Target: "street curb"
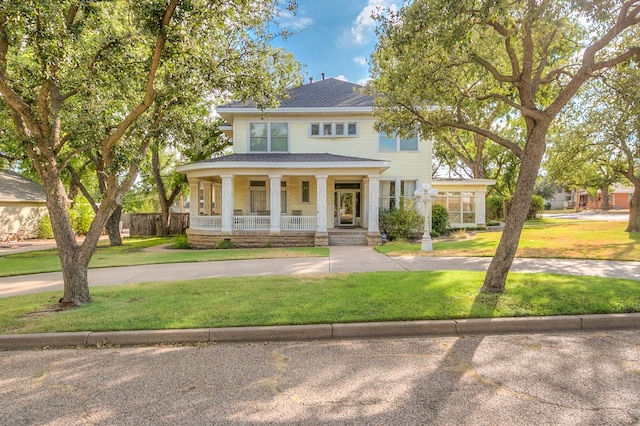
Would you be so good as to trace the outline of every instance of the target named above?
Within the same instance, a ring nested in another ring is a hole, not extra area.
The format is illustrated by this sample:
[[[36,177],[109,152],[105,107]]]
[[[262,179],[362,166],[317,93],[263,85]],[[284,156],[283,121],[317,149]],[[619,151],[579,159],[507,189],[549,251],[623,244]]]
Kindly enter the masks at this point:
[[[530,333],[640,329],[640,312],[627,314],[602,314],[567,316],[487,318],[446,320],[402,321],[359,323],[321,324],[292,326],[232,327],[205,329],[151,330],[129,331],[48,333],[36,334],[8,334],[0,335],[0,351],[79,347],[129,346],[163,344],[196,343],[219,343],[332,340],[366,338],[460,336],[467,335],[484,335],[518,333]]]

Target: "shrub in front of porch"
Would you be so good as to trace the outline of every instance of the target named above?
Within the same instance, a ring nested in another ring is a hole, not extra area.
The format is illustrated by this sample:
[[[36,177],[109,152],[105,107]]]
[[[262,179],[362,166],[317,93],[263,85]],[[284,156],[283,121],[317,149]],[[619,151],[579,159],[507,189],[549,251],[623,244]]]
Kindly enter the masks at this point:
[[[381,210],[379,216],[379,229],[387,235],[388,240],[407,240],[419,238],[424,231],[424,218],[415,208],[400,208],[402,209]]]

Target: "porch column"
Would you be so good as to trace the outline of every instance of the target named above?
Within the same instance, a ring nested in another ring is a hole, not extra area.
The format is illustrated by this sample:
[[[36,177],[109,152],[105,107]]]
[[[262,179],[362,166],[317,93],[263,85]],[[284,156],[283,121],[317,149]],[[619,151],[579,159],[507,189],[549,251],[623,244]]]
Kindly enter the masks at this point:
[[[327,233],[327,175],[315,175],[316,181],[316,187],[317,193],[316,197],[317,213],[317,233]]]
[[[211,215],[212,213],[212,182],[208,181],[203,181],[204,195],[204,215]]]
[[[368,228],[369,219],[369,196],[368,192],[369,184],[368,178],[363,178],[363,189],[361,192],[362,201],[361,199],[361,218],[362,222],[361,226],[364,228]]]
[[[281,175],[269,175],[270,183],[270,233],[280,233],[281,228],[280,222],[281,200]]]
[[[221,184],[217,183],[213,183],[214,193],[215,213],[219,215],[221,212],[222,199],[221,194]]]
[[[221,223],[221,231],[231,233],[233,228],[233,212],[234,208],[233,189],[233,175],[221,175],[222,185]]]
[[[475,205],[476,211],[476,226],[481,225],[486,225],[486,189],[480,189],[476,191],[476,201]]]
[[[189,181],[190,187],[190,216],[199,216],[199,202],[200,196],[199,198],[200,180],[194,179]]]
[[[379,200],[380,184],[380,180],[379,176],[368,176],[369,183],[368,194],[368,206],[369,210],[368,215],[368,233],[379,233]]]

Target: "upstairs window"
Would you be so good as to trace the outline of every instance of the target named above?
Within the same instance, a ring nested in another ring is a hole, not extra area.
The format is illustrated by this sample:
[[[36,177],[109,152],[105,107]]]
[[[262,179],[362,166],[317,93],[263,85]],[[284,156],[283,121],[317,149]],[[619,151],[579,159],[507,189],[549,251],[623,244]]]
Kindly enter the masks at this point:
[[[316,138],[356,137],[358,136],[358,124],[355,122],[319,122],[310,124],[310,136]]]
[[[384,152],[393,152],[418,151],[418,136],[416,135],[411,138],[402,138],[396,133],[389,135],[384,132],[380,132],[379,137],[379,151]]]
[[[250,123],[249,144],[250,152],[288,152],[288,123]]]

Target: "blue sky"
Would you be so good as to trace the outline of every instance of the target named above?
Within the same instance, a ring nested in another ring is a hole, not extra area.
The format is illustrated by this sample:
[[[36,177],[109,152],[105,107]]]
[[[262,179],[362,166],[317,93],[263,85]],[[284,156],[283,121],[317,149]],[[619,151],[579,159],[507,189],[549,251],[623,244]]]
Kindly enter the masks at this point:
[[[278,40],[275,44],[293,53],[296,59],[303,64],[306,82],[310,76],[316,81],[321,79],[321,73],[325,73],[327,78],[332,77],[362,84],[369,76],[368,60],[376,44],[375,23],[370,14],[379,7],[397,9],[401,1],[397,0],[298,0],[298,8],[295,15],[283,10],[279,19],[282,26],[296,33],[286,40]]]

